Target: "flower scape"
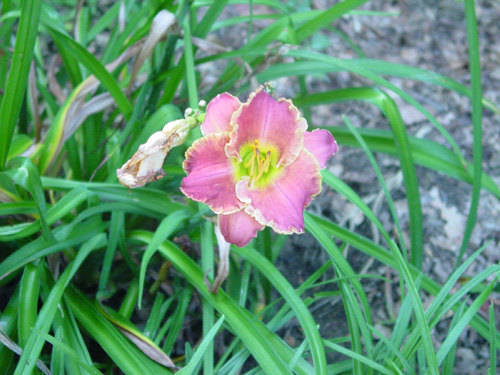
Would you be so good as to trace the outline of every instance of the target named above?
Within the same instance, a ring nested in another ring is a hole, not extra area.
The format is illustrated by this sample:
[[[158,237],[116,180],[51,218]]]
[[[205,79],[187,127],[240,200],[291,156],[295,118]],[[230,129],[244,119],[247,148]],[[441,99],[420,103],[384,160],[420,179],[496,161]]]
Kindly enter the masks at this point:
[[[182,180],[181,190],[187,197],[206,204],[217,214],[220,231],[226,241],[240,247],[247,245],[265,226],[271,227],[275,232],[283,234],[302,233],[304,229],[303,211],[321,191],[322,180],[320,171],[337,151],[336,141],[328,130],[318,129],[309,132],[307,122],[289,99],[274,99],[261,87],[252,93],[246,103],[242,103],[235,97],[227,93],[220,94],[208,104],[206,115],[201,127],[203,137],[195,141],[187,151],[183,167],[188,176]]]

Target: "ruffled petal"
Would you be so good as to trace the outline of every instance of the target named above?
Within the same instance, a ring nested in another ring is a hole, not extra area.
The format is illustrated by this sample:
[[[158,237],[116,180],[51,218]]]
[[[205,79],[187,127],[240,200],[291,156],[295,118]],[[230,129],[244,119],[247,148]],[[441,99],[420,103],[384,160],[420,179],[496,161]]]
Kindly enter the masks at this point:
[[[262,230],[265,226],[259,223],[252,217],[243,210],[230,214],[218,216],[220,230],[226,241],[240,247],[247,245],[251,239],[256,237],[258,231]]]
[[[229,157],[236,157],[241,161],[242,157],[239,153],[241,147],[250,144],[254,144],[256,139],[265,151],[270,148],[276,149],[279,155],[277,166],[291,164],[295,159],[303,146],[303,134],[307,127],[307,121],[299,115],[300,113],[290,100],[284,99],[275,100],[260,87],[255,93],[251,94],[248,101],[239,108],[232,118],[233,129],[230,136],[231,140],[226,147],[226,152]]]
[[[186,158],[183,164],[184,171],[189,175],[182,180],[180,189],[186,196],[196,201],[205,203],[216,213],[231,213],[241,209],[245,205],[236,197],[235,190],[236,179],[235,181],[233,162],[225,155],[224,148],[229,139],[229,132],[223,133],[213,133],[197,140],[193,144],[186,152]]]
[[[204,120],[200,128],[204,136],[211,133],[216,133],[229,131],[233,130],[230,124],[233,113],[238,109],[241,104],[237,98],[227,93],[223,93],[218,95],[209,102]]]
[[[319,163],[320,169],[326,168],[326,164],[330,157],[336,154],[338,147],[336,142],[333,136],[329,131],[322,129],[316,129],[311,132],[304,132],[304,147],[315,156]]]
[[[315,196],[321,192],[321,176],[318,161],[309,151],[303,148],[299,155],[293,163],[283,169],[274,182],[261,189],[253,189],[249,187],[248,178],[243,179],[236,184],[236,193],[239,199],[247,204],[244,211],[252,216],[260,223],[271,227],[278,233],[286,234],[297,233],[302,233],[304,229],[304,223],[303,212]]]

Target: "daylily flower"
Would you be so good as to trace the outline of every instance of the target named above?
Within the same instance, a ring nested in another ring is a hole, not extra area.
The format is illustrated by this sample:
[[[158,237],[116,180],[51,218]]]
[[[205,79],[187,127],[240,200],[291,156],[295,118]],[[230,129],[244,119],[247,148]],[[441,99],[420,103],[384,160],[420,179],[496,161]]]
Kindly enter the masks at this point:
[[[181,190],[187,197],[206,204],[217,214],[220,230],[226,241],[240,247],[244,246],[266,226],[271,227],[275,232],[285,234],[304,232],[304,220],[303,213],[314,197],[320,193],[322,180],[320,170],[337,151],[337,144],[330,132],[318,129],[311,132],[306,131],[308,126],[306,121],[291,101],[283,98],[276,101],[261,87],[243,104],[235,97],[226,93],[220,94],[209,103],[204,121],[201,126],[203,137],[195,141],[187,151],[183,167],[187,175],[182,181]]]

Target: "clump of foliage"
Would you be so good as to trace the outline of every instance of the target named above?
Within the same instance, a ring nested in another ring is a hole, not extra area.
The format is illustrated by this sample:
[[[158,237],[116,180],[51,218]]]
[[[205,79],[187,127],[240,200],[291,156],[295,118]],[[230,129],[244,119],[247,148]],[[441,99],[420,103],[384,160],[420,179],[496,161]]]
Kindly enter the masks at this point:
[[[255,2],[273,11],[269,14],[220,18],[222,12],[231,5],[228,0],[164,1],[118,1],[104,6],[97,1],[55,0],[3,0],[0,22],[0,242],[0,373],[22,375],[34,373],[71,374],[204,374],[452,374],[457,341],[467,325],[488,341],[491,349],[490,374],[496,373],[496,349],[500,342],[492,307],[488,320],[477,313],[495,288],[499,266],[494,264],[457,287],[457,281],[484,248],[467,257],[482,188],[500,199],[499,187],[482,170],[481,119],[483,108],[500,114],[499,108],[482,97],[477,30],[473,0],[465,0],[471,88],[436,73],[409,66],[361,58],[343,60],[311,49],[308,41],[318,33],[332,29],[340,16],[353,16],[367,0],[345,0],[325,10],[267,0]],[[389,233],[358,193],[327,169],[321,171],[324,190],[330,189],[359,208],[383,238],[380,245],[349,228],[307,211],[304,215],[305,228],[330,259],[296,287],[291,286],[292,274],[280,272],[275,264],[288,237],[265,228],[244,247],[230,246],[231,273],[216,295],[206,286],[214,276],[215,218],[209,207],[185,198],[180,191],[186,149],[202,136],[198,127],[204,108],[198,108],[201,99],[208,102],[223,91],[236,95],[254,90],[262,83],[292,76],[299,86],[293,100],[312,129],[321,128],[332,133],[341,148],[362,147],[380,179],[398,234]],[[470,211],[455,269],[443,286],[421,271],[424,254],[423,218],[416,164],[472,184]],[[449,133],[424,106],[389,80],[387,76],[424,81],[471,98],[473,130],[473,159],[467,160]],[[351,267],[341,251],[348,245],[399,273],[401,305],[396,318],[387,324],[392,334],[387,338],[375,326],[371,304],[361,279],[368,277]],[[152,174],[137,183],[150,185],[131,190],[119,184],[116,173],[152,134],[165,131],[164,125],[183,118],[188,107],[199,117],[169,152],[160,175]],[[355,128],[346,116],[344,125],[312,122],[311,107],[347,101],[364,102],[379,108],[392,130]],[[372,152],[391,154],[400,161],[410,218],[409,241],[405,243],[392,199]],[[390,91],[412,105],[444,136],[447,146],[409,135]],[[315,306],[332,297],[340,298],[346,319],[335,323],[348,327],[348,336],[325,337],[313,314]],[[335,74],[343,70],[365,78],[373,84],[320,92],[310,91],[305,78],[313,74]],[[228,49],[215,44],[207,37],[238,24],[248,24],[248,38],[240,48]],[[450,328],[446,340],[435,348],[431,331],[444,320]],[[284,327],[294,321],[301,331],[294,345],[283,340]],[[424,307],[420,297],[424,292],[435,296],[430,305]],[[216,74],[206,81],[204,65],[213,64]],[[260,18],[271,21],[256,31],[253,25]],[[309,293],[319,286],[326,287],[320,294]],[[333,270],[335,278],[324,281],[324,276]]]

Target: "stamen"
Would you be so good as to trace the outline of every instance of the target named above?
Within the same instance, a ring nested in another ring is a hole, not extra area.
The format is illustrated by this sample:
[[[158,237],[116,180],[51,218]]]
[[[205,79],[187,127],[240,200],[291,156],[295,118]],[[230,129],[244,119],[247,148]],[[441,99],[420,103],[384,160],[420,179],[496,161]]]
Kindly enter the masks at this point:
[[[265,154],[266,155],[261,155],[260,145],[259,140],[255,139],[253,144],[251,144],[251,154],[249,159],[245,164],[244,162],[244,167],[247,168],[251,186],[252,186],[262,178],[264,174],[269,171],[272,158],[272,153],[274,150],[274,148],[270,148]]]
[[[268,151],[266,155],[265,164],[265,168],[264,168],[266,173],[268,172],[270,165],[271,161],[271,157],[272,149],[268,150]]]

